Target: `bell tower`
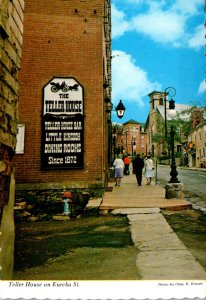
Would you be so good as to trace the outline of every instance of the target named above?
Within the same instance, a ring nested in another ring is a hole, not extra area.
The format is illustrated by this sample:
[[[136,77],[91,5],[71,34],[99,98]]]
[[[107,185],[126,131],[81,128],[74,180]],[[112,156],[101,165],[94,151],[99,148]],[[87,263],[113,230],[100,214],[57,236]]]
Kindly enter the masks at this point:
[[[164,92],[154,91],[151,93],[147,95],[150,97],[150,113],[153,110],[155,110],[157,106],[161,105],[164,106],[164,102],[167,94]]]

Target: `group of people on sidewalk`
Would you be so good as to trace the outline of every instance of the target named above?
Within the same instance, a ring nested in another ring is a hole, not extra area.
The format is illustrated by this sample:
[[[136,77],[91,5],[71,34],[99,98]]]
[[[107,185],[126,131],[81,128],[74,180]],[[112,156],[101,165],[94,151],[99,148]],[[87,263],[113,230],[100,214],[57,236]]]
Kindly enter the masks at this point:
[[[147,181],[147,185],[151,185],[152,178],[154,175],[154,168],[153,161],[149,155],[146,157],[145,161],[141,158],[140,154],[137,154],[134,160],[132,161],[133,173],[134,174],[136,175],[137,183],[140,187],[142,184],[142,177],[143,171]],[[129,167],[131,162],[128,156],[126,156],[122,159],[120,153],[114,161],[113,165],[115,169],[115,178],[116,186],[120,186],[121,180],[123,176],[123,174],[128,175],[130,174],[130,170]]]

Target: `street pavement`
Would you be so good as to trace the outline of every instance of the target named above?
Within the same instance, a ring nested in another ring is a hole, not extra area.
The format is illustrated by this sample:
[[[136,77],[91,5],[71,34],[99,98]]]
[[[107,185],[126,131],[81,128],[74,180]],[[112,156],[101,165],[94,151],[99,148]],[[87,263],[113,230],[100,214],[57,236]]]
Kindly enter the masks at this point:
[[[186,199],[165,199],[165,191],[163,187],[154,184],[154,182],[148,187],[144,178],[142,187],[137,185],[135,175],[132,174],[128,176],[124,176],[122,180],[121,186],[117,186],[113,183],[109,183],[110,191],[106,192],[103,198],[89,201],[87,209],[98,205],[100,214],[110,213],[115,215],[120,214],[127,215],[130,226],[132,241],[137,249],[136,266],[142,280],[206,280],[206,272],[180,240],[161,213],[161,209],[179,210],[191,207],[191,205]]]
[[[200,210],[205,213],[206,213],[206,202],[205,197],[200,197],[196,196],[195,198],[194,194],[192,197],[191,195],[189,199],[188,199],[190,203],[191,203],[193,208],[196,209]],[[205,172],[206,174],[206,168],[200,168],[190,167],[192,168],[187,168],[188,170],[200,172]]]
[[[186,167],[178,167],[177,169],[178,173],[178,177],[179,179],[184,185],[185,194],[185,198],[191,203],[193,208],[196,209],[200,210],[205,213],[206,213],[206,190],[205,185],[206,173],[206,169],[204,168]],[[158,165],[157,172],[158,181],[162,185],[165,181],[165,184],[170,177],[169,174],[169,166],[162,165]]]

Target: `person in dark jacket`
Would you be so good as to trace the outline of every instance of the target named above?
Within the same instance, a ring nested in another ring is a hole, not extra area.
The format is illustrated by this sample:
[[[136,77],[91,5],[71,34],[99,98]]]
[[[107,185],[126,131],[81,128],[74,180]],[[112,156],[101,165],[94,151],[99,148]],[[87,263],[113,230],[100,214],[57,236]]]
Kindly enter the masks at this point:
[[[139,155],[138,153],[133,161],[133,172],[136,176],[137,182],[140,187],[142,183],[142,171],[144,167],[144,160],[140,157],[140,153]]]

